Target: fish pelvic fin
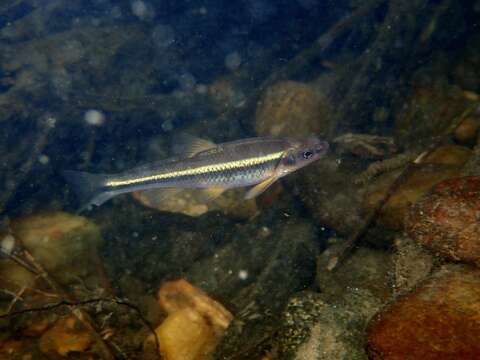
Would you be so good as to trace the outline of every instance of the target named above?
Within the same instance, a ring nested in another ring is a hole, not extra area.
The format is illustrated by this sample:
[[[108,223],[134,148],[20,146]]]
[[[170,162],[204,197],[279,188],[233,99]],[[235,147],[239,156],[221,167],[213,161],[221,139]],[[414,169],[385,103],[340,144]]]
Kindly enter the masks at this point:
[[[248,200],[256,197],[261,194],[265,191],[277,180],[277,176],[273,176],[256,185],[248,190],[244,198]]]
[[[63,176],[71,186],[76,194],[81,206],[77,212],[79,213],[84,211],[90,209],[92,205],[99,206],[117,194],[115,192],[106,190],[105,185],[108,175],[100,174],[93,174],[85,172],[67,170],[62,172]]]

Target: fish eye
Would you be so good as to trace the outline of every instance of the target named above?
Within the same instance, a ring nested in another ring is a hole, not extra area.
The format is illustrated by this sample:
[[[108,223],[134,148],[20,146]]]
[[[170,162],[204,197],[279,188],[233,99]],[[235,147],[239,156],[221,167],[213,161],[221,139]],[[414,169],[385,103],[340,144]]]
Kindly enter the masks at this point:
[[[305,159],[309,159],[313,156],[313,152],[309,150],[305,151],[303,153],[303,158]]]

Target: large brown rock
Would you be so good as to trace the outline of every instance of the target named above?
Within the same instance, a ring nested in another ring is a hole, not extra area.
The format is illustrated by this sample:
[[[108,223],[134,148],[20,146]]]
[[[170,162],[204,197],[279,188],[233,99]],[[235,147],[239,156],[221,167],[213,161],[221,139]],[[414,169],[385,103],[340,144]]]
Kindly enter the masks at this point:
[[[262,136],[291,137],[302,137],[314,134],[321,136],[327,135],[330,128],[330,104],[326,97],[309,84],[292,81],[284,81],[273,85],[265,91],[260,100],[257,107],[255,128],[257,134]]]
[[[368,332],[368,344],[367,348],[371,359],[394,360],[429,360],[480,359],[480,353],[480,284],[480,270],[473,268],[456,265],[451,265],[442,269],[420,288],[399,300],[380,313],[370,324]]]
[[[405,221],[406,229],[409,235],[417,241],[438,254],[456,261],[464,261],[480,265],[480,176],[471,176],[446,180],[438,184],[412,207],[408,213]]]

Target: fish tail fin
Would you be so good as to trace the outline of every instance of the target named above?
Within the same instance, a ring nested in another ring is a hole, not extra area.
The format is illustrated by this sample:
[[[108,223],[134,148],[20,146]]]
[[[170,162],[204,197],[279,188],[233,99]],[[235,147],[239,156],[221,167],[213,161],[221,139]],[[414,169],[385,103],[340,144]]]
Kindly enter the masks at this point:
[[[93,205],[99,206],[117,194],[116,192],[108,191],[105,186],[106,180],[108,179],[108,175],[100,174],[93,174],[85,172],[65,170],[61,173],[74,190],[81,205],[80,209],[78,211],[79,213],[90,208]]]

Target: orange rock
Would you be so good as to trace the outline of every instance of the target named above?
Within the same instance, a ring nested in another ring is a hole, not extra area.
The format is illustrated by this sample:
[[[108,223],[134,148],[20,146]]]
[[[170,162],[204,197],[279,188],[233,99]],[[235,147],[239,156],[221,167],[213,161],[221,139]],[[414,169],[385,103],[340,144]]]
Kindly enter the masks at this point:
[[[480,119],[476,117],[468,117],[462,121],[458,127],[454,130],[454,136],[457,141],[461,143],[467,143],[476,139],[477,134],[480,127]]]
[[[160,307],[169,314],[162,324],[155,330],[159,341],[162,358],[166,360],[202,360],[207,358],[213,351],[233,317],[221,304],[211,299],[202,291],[193,286],[184,279],[164,283],[158,293]],[[150,336],[144,345],[146,349],[151,347],[154,337]]]
[[[205,359],[214,349],[219,339],[216,335],[214,330],[208,320],[195,310],[187,307],[171,314],[166,319],[156,330],[160,345],[160,352],[165,360],[198,360]]]
[[[372,360],[414,360],[418,359],[429,360],[480,359],[480,290],[480,270],[467,267],[452,266],[443,269],[416,291],[402,298],[381,313],[371,322],[368,332],[368,352]]]
[[[24,330],[23,328],[22,334],[25,336],[33,337],[37,337],[41,335],[46,331],[50,324],[49,319],[44,317],[42,318],[37,318],[30,322]]]
[[[185,308],[191,308],[195,310],[210,321],[219,331],[226,329],[234,316],[219,303],[212,299],[205,293],[201,290],[193,286],[183,278],[179,280],[164,283],[158,293],[158,298],[160,306],[164,311],[170,314]]]
[[[427,194],[411,208],[407,215],[405,222],[406,230],[411,237],[428,248],[441,255],[457,261],[473,262],[480,266],[480,223],[479,219],[480,209],[480,177],[471,176],[446,180],[438,184]]]
[[[41,352],[48,355],[56,354],[54,355],[66,356],[72,352],[84,352],[90,348],[94,340],[91,334],[81,323],[75,316],[70,316],[61,319],[56,322],[53,327],[43,334],[39,341],[39,347]]]

